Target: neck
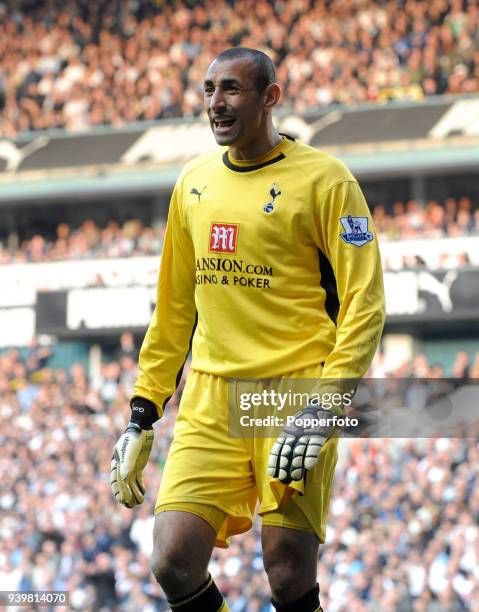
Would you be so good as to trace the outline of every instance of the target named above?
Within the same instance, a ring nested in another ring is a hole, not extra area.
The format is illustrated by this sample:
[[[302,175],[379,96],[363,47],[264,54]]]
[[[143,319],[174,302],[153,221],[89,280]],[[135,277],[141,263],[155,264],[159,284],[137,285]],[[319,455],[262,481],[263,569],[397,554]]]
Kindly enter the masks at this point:
[[[281,142],[282,138],[272,124],[267,127],[266,137],[256,138],[254,142],[249,143],[245,146],[240,146],[230,145],[229,150],[230,156],[234,159],[244,161],[251,160],[266,154]]]

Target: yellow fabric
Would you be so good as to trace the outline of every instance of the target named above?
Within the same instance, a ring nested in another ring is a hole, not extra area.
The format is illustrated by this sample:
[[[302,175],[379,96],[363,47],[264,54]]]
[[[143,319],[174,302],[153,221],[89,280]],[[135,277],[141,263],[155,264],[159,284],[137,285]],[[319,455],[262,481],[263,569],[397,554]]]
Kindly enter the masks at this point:
[[[277,510],[264,513],[262,517],[262,524],[271,526],[295,529],[303,531],[307,531],[311,533],[315,533],[310,523],[302,511],[296,503],[284,504],[284,507]],[[321,540],[324,541],[324,536]]]
[[[252,171],[242,172],[227,167],[222,159],[223,150],[200,157],[185,166],[177,182],[172,196],[161,262],[156,308],[140,352],[139,375],[133,393],[156,402],[160,415],[165,402],[174,392],[177,376],[186,357],[197,314],[197,323],[192,346],[192,366],[194,370],[224,377],[276,377],[294,368],[303,368],[325,362],[323,378],[360,378],[368,368],[378,344],[384,320],[384,296],[379,250],[370,214],[358,184],[344,165],[334,158],[302,143],[284,139],[275,149],[261,159],[235,163],[239,169],[248,170],[248,165],[275,162]],[[326,295],[319,263],[319,251],[329,260],[335,275],[340,305],[336,326],[326,312]],[[340,235],[345,231],[340,219],[349,216],[366,218],[373,239],[362,246],[346,242]],[[264,212],[264,206],[272,202],[271,213]]]
[[[317,467],[308,474],[305,487],[303,481],[286,485],[270,477],[267,472],[268,455],[275,438],[234,438],[228,432],[228,381],[223,378],[199,372],[192,372],[187,380],[175,426],[174,437],[166,463],[158,495],[155,511],[182,510],[199,516],[211,524],[217,532],[215,546],[228,547],[228,537],[249,530],[258,499],[260,513],[264,518],[265,524],[269,524],[313,531],[321,541],[325,540],[326,526],[334,472],[337,459],[337,439],[329,439],[322,450]],[[320,365],[288,373],[288,378],[313,378],[321,372]],[[210,513],[208,507],[214,508]]]
[[[224,599],[222,606],[219,608],[218,612],[230,612],[230,609],[228,605]]]
[[[174,511],[180,511],[195,515],[209,523],[217,534],[227,516],[223,510],[213,506],[205,504],[192,502],[164,503],[159,502],[155,508],[155,515],[161,512]]]

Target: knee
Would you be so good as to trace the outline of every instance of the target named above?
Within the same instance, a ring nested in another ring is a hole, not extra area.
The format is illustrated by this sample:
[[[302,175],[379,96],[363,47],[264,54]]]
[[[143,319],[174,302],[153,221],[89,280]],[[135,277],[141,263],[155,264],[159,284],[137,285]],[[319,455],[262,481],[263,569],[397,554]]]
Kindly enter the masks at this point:
[[[151,564],[151,569],[155,578],[167,595],[168,599],[178,599],[190,593],[206,580],[208,563],[214,541],[215,533],[211,526],[198,517],[185,512],[160,512],[156,517],[153,538],[154,543]]]
[[[170,553],[166,553],[161,551],[154,551],[151,561],[151,570],[156,580],[167,594],[172,593],[176,593],[181,586],[190,583],[193,577],[193,572],[186,556],[181,554],[181,551],[174,551]]]
[[[298,589],[301,589],[304,576],[301,563],[296,563],[292,560],[282,559],[277,559],[267,562],[265,559],[265,568],[268,578],[274,599],[279,602],[286,602],[297,598],[298,594]]]

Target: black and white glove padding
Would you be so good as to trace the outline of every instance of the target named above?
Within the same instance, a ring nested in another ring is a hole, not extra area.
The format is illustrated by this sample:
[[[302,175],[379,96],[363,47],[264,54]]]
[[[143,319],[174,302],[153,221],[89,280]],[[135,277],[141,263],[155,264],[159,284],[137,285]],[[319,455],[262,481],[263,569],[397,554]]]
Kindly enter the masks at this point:
[[[151,401],[138,397],[131,399],[131,417],[125,431],[119,439],[114,448],[111,464],[111,486],[114,497],[119,503],[131,509],[144,501],[145,488],[143,482],[142,472],[146,465],[151,451],[154,439],[153,424],[158,418],[158,413],[155,405]]]
[[[301,480],[305,474],[305,470],[312,470],[317,464],[322,447],[326,441],[334,433],[334,413],[319,406],[308,405],[305,409],[295,414],[292,423],[286,426],[273,445],[269,458],[268,467],[268,474],[286,484]]]

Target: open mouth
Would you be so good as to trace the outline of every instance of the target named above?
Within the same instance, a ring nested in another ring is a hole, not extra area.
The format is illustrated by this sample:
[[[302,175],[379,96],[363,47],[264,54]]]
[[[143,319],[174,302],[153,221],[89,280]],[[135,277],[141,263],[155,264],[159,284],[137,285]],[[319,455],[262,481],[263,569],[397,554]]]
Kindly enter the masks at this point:
[[[236,119],[228,118],[226,119],[214,119],[214,121],[213,121],[215,129],[217,129],[221,130],[230,128],[234,123]]]

